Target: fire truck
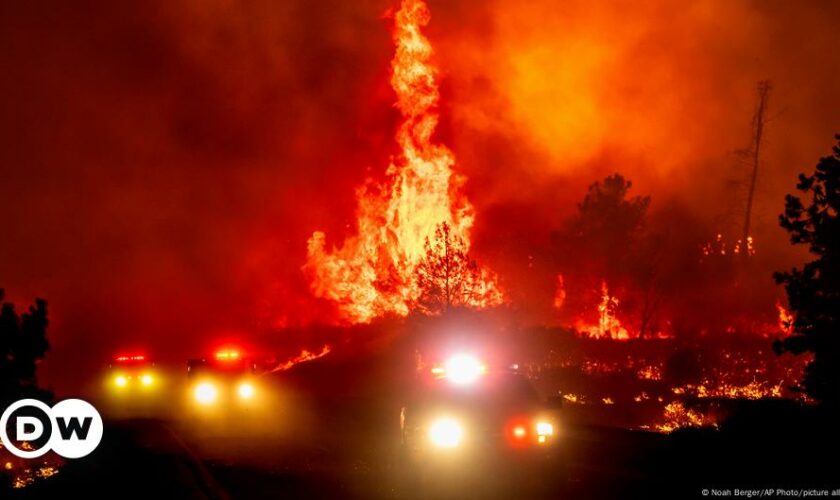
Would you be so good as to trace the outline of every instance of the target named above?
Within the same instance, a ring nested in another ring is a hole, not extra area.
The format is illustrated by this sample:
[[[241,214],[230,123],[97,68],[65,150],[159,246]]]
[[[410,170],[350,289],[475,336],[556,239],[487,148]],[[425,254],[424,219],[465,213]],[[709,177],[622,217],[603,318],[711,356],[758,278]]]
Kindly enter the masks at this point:
[[[255,362],[236,349],[222,349],[207,357],[191,359],[187,363],[187,375],[189,394],[197,407],[206,409],[213,408],[226,409],[252,405],[259,395],[256,378],[257,366]]]
[[[112,395],[128,397],[136,397],[149,394],[155,389],[159,382],[154,364],[146,355],[134,354],[132,355],[120,355],[113,358],[109,365],[106,381]]]
[[[442,363],[433,366],[418,378],[401,411],[400,425],[403,454],[414,466],[437,462],[451,463],[460,460],[474,462],[490,455],[521,456],[547,456],[558,447],[561,436],[559,416],[560,399],[542,401],[532,384],[519,372],[517,365],[495,367],[470,354],[456,354]]]

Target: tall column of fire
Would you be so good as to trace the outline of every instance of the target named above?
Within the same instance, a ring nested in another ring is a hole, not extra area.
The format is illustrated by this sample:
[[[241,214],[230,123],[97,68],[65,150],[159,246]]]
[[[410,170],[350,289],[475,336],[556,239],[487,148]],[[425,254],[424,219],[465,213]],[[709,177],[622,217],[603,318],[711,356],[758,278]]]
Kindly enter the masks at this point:
[[[414,271],[424,256],[426,240],[434,238],[436,228],[444,222],[469,250],[469,235],[474,219],[473,207],[460,191],[464,178],[453,173],[454,155],[447,147],[432,141],[439,117],[438,112],[439,93],[436,69],[431,61],[433,49],[421,30],[430,20],[429,9],[422,0],[404,0],[396,13],[393,34],[396,50],[392,63],[391,84],[397,96],[396,106],[403,117],[395,138],[401,153],[387,169],[388,181],[380,186],[370,182],[358,191],[357,235],[346,239],[340,247],[327,250],[325,234],[317,230],[308,241],[308,259],[304,269],[309,274],[313,294],[336,302],[343,319],[353,322],[366,322],[385,314],[407,315],[420,293]],[[482,296],[474,298],[474,306],[496,305],[502,301],[502,295],[492,272],[482,270]]]

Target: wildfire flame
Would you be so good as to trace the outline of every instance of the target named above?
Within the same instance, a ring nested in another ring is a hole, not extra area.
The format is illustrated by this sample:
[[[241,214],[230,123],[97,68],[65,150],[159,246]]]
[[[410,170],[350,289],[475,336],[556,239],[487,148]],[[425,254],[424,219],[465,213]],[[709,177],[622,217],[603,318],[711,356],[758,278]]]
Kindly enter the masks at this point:
[[[564,400],[570,403],[575,403],[582,402],[582,398],[575,394],[564,394],[563,397]]]
[[[626,340],[630,339],[630,335],[627,329],[623,327],[616,315],[617,310],[620,302],[618,298],[610,294],[609,288],[605,279],[601,284],[601,299],[597,307],[598,313],[598,325],[589,325],[580,319],[576,325],[577,331],[590,338],[599,339]]]
[[[778,326],[780,331],[786,335],[790,335],[793,331],[794,317],[790,310],[783,305],[779,302],[777,302],[776,305],[778,313]]]
[[[430,20],[430,11],[422,0],[404,0],[396,13],[393,34],[396,50],[392,63],[391,84],[397,96],[396,106],[402,114],[402,120],[395,137],[401,153],[387,169],[388,183],[377,186],[371,181],[358,191],[357,235],[346,239],[341,247],[326,251],[326,234],[317,230],[308,241],[308,259],[304,268],[311,277],[311,289],[316,296],[326,298],[336,303],[344,319],[353,322],[367,322],[386,314],[407,315],[420,293],[415,271],[424,256],[426,239],[434,239],[436,227],[444,223],[448,224],[450,231],[464,242],[465,250],[469,249],[469,233],[474,220],[473,207],[459,191],[465,180],[453,172],[454,155],[446,146],[433,143],[432,139],[438,122],[439,89],[436,79],[437,70],[431,61],[433,49],[421,30]],[[475,298],[475,307],[497,305],[503,300],[494,275],[486,271],[481,273],[484,296]]]
[[[637,373],[637,378],[641,380],[652,380],[657,381],[662,380],[662,367],[653,365],[648,365],[640,369]]]
[[[713,241],[704,243],[701,248],[702,257],[710,257],[717,256],[724,257],[728,254],[727,243],[722,233],[718,233]],[[745,243],[740,239],[735,240],[735,243],[731,245],[731,255],[744,255],[748,257],[754,256],[756,252],[754,238],[748,235]]]
[[[773,383],[766,381],[759,381],[755,380],[745,384],[738,384],[724,381],[713,382],[705,379],[702,384],[696,385],[689,384],[682,386],[672,388],[672,392],[677,395],[690,394],[700,398],[729,398],[750,399],[754,400],[766,398],[781,398],[782,394],[783,382]]]
[[[667,404],[664,410],[664,423],[656,425],[654,429],[664,433],[669,433],[679,428],[688,427],[692,427],[715,426],[714,421],[710,421],[705,415],[695,410],[685,407],[680,401]]]
[[[325,356],[331,352],[331,347],[328,345],[324,345],[320,352],[311,352],[307,350],[304,350],[297,356],[276,367],[272,372],[283,371],[289,370],[294,366],[301,363],[314,360]]]

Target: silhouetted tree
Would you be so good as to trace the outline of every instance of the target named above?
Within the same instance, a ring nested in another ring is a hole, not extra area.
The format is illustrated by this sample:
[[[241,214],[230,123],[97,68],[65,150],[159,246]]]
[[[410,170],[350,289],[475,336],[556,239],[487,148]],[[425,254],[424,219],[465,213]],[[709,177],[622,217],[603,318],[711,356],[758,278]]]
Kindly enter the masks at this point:
[[[19,316],[11,303],[3,302],[4,291],[0,288],[0,401],[5,402],[15,399],[24,394],[33,394],[36,390],[36,365],[43,358],[49,349],[46,331],[48,325],[46,300],[37,299],[27,312]]]
[[[595,252],[596,256],[611,262],[621,261],[626,254],[626,249],[637,241],[639,232],[644,225],[651,198],[638,196],[627,198],[633,183],[616,173],[590,185],[588,191],[583,200],[578,206],[578,211],[567,223],[567,228],[559,236],[565,239],[561,243],[578,246],[588,253]]]
[[[773,344],[777,353],[790,352],[794,354],[813,353],[814,357],[807,367],[799,388],[812,397],[832,407],[840,407],[840,218],[840,133],[834,137],[839,143],[833,147],[833,155],[821,158],[813,175],[800,174],[797,189],[804,193],[805,202],[800,197],[790,194],[785,198],[785,211],[780,217],[780,225],[789,232],[793,245],[806,244],[816,259],[806,263],[802,268],[773,274],[777,283],[784,284],[790,308],[794,315],[793,334]]]
[[[644,230],[651,198],[647,196],[628,196],[633,183],[616,173],[590,185],[582,202],[578,204],[576,213],[567,220],[562,229],[551,235],[560,270],[568,286],[567,301],[568,309],[580,311],[598,302],[602,287],[602,281],[606,280],[612,294],[632,282],[634,288],[644,291],[635,298],[639,312],[641,334],[651,323],[659,299],[646,287],[654,282],[654,272],[649,267],[654,260],[649,252],[656,249],[653,245],[642,244],[647,236]]]
[[[425,245],[425,256],[416,269],[417,282],[421,293],[415,307],[424,314],[439,314],[447,312],[451,307],[473,306],[486,295],[482,273],[476,262],[469,258],[464,241],[458,235],[453,233],[448,223],[442,223],[436,228],[434,241],[427,238]]]

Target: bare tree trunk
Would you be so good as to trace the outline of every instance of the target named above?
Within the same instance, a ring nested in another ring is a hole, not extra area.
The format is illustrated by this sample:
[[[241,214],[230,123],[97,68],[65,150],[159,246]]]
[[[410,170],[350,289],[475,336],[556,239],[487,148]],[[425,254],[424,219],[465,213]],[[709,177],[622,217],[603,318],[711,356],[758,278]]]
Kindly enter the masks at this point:
[[[451,294],[450,281],[451,277],[450,248],[449,233],[448,226],[444,226],[444,252],[445,274],[445,297],[444,312],[448,312],[451,305]]]
[[[765,114],[770,87],[770,81],[764,80],[759,82],[758,87],[758,102],[754,118],[754,134],[752,152],[752,169],[745,212],[745,218],[741,243],[741,252],[745,257],[748,256],[748,239],[750,236],[752,211],[760,160],[760,154],[761,144],[764,126]]]

